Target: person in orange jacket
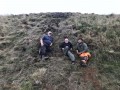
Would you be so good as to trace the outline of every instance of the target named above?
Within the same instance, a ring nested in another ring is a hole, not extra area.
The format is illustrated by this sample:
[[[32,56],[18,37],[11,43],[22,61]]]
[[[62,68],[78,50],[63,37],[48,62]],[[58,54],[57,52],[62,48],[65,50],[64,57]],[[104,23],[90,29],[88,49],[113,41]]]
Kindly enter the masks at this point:
[[[83,66],[87,66],[87,62],[89,58],[90,56],[91,58],[91,53],[90,55],[89,50],[87,44],[82,40],[84,39],[80,38],[78,40],[77,47],[76,51],[79,56],[81,59],[80,63],[82,67]]]

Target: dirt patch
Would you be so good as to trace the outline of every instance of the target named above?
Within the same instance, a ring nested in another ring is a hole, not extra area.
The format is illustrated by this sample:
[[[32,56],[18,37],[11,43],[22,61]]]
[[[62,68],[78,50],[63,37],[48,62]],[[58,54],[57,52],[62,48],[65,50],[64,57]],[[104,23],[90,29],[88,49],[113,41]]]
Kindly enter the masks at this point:
[[[98,76],[97,69],[92,67],[86,67],[88,68],[83,68],[82,70],[83,74],[82,78],[83,78],[84,83],[86,83],[86,87],[88,83],[88,86],[91,82],[92,83],[92,87],[93,86],[95,90],[102,90],[102,88],[99,80],[98,79],[97,74]]]

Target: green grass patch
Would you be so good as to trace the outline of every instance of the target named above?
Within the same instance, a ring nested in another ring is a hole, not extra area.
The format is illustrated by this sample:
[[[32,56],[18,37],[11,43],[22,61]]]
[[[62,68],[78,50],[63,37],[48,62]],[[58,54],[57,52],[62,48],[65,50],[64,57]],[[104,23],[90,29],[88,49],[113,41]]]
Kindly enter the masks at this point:
[[[23,82],[21,86],[21,90],[33,90],[33,86],[31,81],[26,81],[24,82]]]

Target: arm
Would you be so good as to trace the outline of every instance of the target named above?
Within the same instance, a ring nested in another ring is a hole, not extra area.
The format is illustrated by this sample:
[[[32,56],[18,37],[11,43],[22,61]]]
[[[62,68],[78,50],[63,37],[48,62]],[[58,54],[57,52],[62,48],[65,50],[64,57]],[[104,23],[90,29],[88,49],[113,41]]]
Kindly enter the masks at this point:
[[[40,43],[42,47],[44,44],[43,45],[43,41],[44,40],[40,39]]]
[[[52,36],[51,38],[51,42],[50,46],[54,45],[53,44],[53,40],[54,40]]]
[[[43,40],[44,36],[42,36],[42,39],[41,37],[40,42],[41,46],[43,46],[44,45]]]
[[[52,46],[54,44],[52,43],[49,45]]]
[[[73,48],[73,46],[71,42],[70,43],[70,50],[74,49]]]
[[[79,54],[78,48],[79,46],[77,43],[76,53]]]
[[[79,52],[80,51],[76,50],[76,53],[79,54]]]
[[[59,48],[63,50],[64,48],[64,43],[61,43],[59,46]]]

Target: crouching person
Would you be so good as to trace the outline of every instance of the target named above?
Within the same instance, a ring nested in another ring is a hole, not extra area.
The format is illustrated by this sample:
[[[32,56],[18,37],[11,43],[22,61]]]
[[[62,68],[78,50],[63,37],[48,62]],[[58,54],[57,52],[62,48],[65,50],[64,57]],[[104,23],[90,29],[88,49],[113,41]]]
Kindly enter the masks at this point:
[[[66,37],[65,36],[64,43],[63,41],[60,45],[60,47],[64,54],[65,55],[70,58],[70,59],[72,62],[72,64],[75,64],[75,57],[72,53],[71,51],[73,48],[73,46],[70,41],[69,43],[69,39]]]
[[[88,52],[89,50],[87,45],[84,41],[83,43],[83,39],[81,38],[79,38],[78,41],[77,46],[77,50],[76,51],[80,58],[81,58],[80,65],[83,66],[87,66],[87,63],[89,59],[91,56],[92,55]]]
[[[53,42],[52,32],[50,30],[46,35],[42,35],[44,36],[40,39],[40,45],[39,54],[42,60],[44,60],[48,58],[48,53],[52,52],[51,51],[51,48],[50,47],[52,46]]]

